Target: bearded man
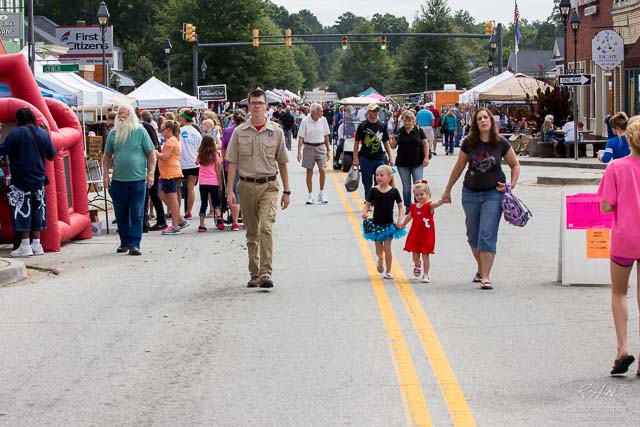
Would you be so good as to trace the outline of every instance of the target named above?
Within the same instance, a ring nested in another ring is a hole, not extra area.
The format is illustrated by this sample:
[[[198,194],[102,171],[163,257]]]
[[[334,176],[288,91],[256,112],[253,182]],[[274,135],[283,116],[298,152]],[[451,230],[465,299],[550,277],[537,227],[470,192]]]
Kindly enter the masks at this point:
[[[140,124],[133,108],[127,105],[121,105],[118,109],[114,129],[108,134],[103,158],[104,184],[110,191],[114,207],[120,239],[120,245],[117,249],[116,253],[124,253],[128,251],[129,255],[141,255],[140,246],[143,228],[144,210],[144,204],[147,189],[153,185],[156,160],[154,146],[147,132]],[[111,166],[113,168],[112,179],[108,173]]]

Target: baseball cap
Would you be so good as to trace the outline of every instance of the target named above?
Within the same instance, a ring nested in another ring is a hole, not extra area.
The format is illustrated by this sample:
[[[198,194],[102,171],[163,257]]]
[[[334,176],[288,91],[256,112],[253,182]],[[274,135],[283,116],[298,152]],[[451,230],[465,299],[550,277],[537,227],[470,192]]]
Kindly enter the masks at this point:
[[[377,104],[373,103],[370,103],[366,108],[367,111],[379,111],[379,106]]]

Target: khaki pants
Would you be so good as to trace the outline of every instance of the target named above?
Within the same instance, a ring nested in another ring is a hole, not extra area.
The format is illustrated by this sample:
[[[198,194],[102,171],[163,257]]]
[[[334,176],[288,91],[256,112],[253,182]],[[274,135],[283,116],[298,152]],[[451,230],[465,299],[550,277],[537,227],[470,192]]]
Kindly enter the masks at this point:
[[[277,203],[279,191],[279,185],[276,180],[261,184],[252,183],[240,180],[237,189],[242,211],[243,222],[245,227],[249,260],[249,270],[252,277],[271,276],[272,272],[272,259],[273,253],[272,230],[276,217]]]

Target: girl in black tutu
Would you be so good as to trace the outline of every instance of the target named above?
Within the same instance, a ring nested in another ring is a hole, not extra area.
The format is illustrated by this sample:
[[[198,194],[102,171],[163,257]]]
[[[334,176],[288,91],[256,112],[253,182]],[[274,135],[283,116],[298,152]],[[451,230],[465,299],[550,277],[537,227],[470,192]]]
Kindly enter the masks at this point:
[[[395,187],[392,169],[387,165],[381,165],[376,170],[376,179],[377,185],[370,190],[364,205],[362,216],[363,220],[363,232],[365,239],[374,241],[378,259],[377,266],[377,271],[382,274],[384,270],[383,263],[386,268],[385,279],[393,279],[391,271],[392,261],[391,240],[405,236],[407,232],[403,228],[401,219],[404,213],[404,207],[400,193]],[[399,211],[397,224],[394,220],[393,208],[395,202]],[[373,219],[368,219],[368,213],[371,206],[374,206]]]

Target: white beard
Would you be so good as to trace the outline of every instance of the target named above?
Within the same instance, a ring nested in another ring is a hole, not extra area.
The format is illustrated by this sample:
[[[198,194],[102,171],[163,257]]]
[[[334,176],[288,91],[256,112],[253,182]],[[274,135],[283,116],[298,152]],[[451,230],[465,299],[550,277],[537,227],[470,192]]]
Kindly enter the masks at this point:
[[[126,143],[126,142],[134,128],[129,120],[123,120],[117,119],[115,123],[114,129],[115,133],[115,142],[118,143]]]

